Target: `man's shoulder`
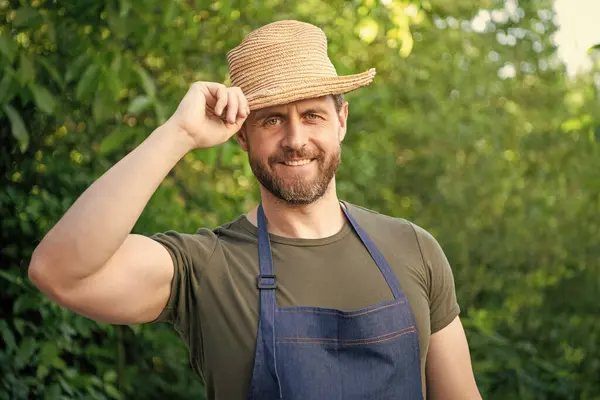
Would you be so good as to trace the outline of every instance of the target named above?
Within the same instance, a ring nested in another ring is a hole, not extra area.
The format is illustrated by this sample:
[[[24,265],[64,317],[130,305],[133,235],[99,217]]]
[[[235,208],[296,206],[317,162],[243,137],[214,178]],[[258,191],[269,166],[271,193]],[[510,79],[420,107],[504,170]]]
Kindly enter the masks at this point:
[[[177,242],[183,245],[188,244],[188,245],[200,242],[212,242],[213,244],[233,238],[240,239],[251,239],[253,236],[251,227],[247,226],[249,223],[243,214],[231,220],[215,227],[200,227],[193,231],[189,232],[174,230],[169,230],[164,232],[156,233],[150,237],[160,242],[166,241]]]
[[[344,201],[343,203],[346,205],[350,213],[357,221],[361,227],[367,228],[372,227],[380,229],[398,229],[396,230],[411,232],[414,228],[414,224],[410,221],[402,217],[388,215],[366,207]]]
[[[356,219],[359,224],[369,235],[384,241],[391,241],[397,244],[415,246],[422,251],[426,248],[434,247],[438,246],[437,242],[431,233],[421,226],[411,220],[398,216],[390,216],[368,208],[358,205],[349,203],[344,201],[352,216]]]

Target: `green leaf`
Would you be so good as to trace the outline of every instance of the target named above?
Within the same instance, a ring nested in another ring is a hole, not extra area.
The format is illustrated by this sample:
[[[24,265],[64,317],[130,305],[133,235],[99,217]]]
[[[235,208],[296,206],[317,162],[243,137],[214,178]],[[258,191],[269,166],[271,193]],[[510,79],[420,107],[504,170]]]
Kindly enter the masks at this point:
[[[121,400],[123,397],[121,393],[112,385],[108,385],[108,383],[105,387],[106,393],[114,399],[119,400]]]
[[[63,390],[63,391],[69,395],[62,398],[68,399],[72,399],[74,394],[74,391],[72,385],[71,387],[71,383],[66,380],[63,376],[59,376],[58,379],[59,383]]]
[[[154,97],[156,93],[156,87],[154,82],[152,78],[148,72],[142,67],[138,65],[134,67],[135,70],[140,78],[142,87],[148,96]]]
[[[51,342],[46,342],[41,346],[41,350],[39,356],[41,363],[49,366],[53,364],[54,360],[58,357],[59,353],[58,349],[55,343]]]
[[[217,158],[217,149],[218,148],[214,147],[213,148],[205,149],[206,150],[202,152],[206,158],[206,165],[210,166],[211,167],[215,165]]]
[[[24,333],[25,328],[26,324],[25,320],[18,318],[14,318],[13,321],[13,323],[17,332],[21,335],[25,334]]]
[[[85,337],[89,337],[90,333],[92,330],[92,322],[89,320],[84,318],[84,317],[79,316],[74,319],[74,326],[79,335]]]
[[[136,28],[129,25],[130,19],[121,17],[117,14],[113,13],[109,13],[106,21],[110,30],[113,34],[115,38],[126,40],[124,39],[132,33],[131,31]]]
[[[56,44],[56,31],[54,22],[52,14],[45,14],[41,17],[43,17],[43,21],[37,24],[41,25],[42,22],[47,28],[46,33],[50,42],[53,44]]]
[[[232,161],[233,156],[235,155],[238,149],[238,148],[237,144],[234,144],[236,139],[232,138],[226,142],[220,147],[220,151],[222,152],[222,159],[224,164],[230,164]]]
[[[97,80],[99,68],[96,64],[90,64],[85,71],[78,84],[76,90],[76,98],[81,101],[86,101],[92,93],[97,87]]]
[[[110,153],[121,146],[121,145],[134,134],[134,129],[121,127],[122,128],[118,128],[105,137],[101,142],[99,152],[102,154],[106,154]]]
[[[52,364],[53,367],[59,370],[65,370],[67,366],[65,361],[60,358],[58,356],[53,359]]]
[[[101,387],[104,385],[103,381],[96,376],[91,376],[90,379],[91,384],[96,386]]]
[[[33,95],[34,101],[39,109],[46,114],[52,114],[56,106],[56,102],[54,97],[45,87],[33,84],[30,84],[29,87]]]
[[[29,6],[24,6],[16,10],[15,17],[13,21],[14,26],[17,27],[32,26],[36,24],[41,17],[39,13],[33,8]]]
[[[38,61],[47,71],[54,81],[58,84],[61,89],[64,89],[65,85],[65,83],[61,75],[58,71],[47,59],[43,57],[38,57]]]
[[[169,3],[169,4],[163,18],[163,25],[166,26],[173,21],[177,7],[178,3],[174,1],[170,2]]]
[[[119,53],[115,55],[115,57],[111,63],[111,65],[110,69],[116,74],[118,74],[120,72],[122,63],[122,57],[120,53]]]
[[[4,75],[0,81],[0,103],[9,103],[11,100],[3,101],[11,97],[9,93],[10,88],[13,81],[14,69],[13,71],[11,67],[7,67]]]
[[[588,49],[588,54],[590,54],[597,50],[600,50],[600,43],[599,43],[595,45],[594,45]]]
[[[71,64],[70,62],[65,77],[65,81],[70,82],[78,78],[85,67],[91,60],[91,55],[85,53],[77,57]]]
[[[94,119],[97,123],[100,123],[111,117],[113,111],[112,102],[108,95],[107,91],[98,90],[96,93],[92,107],[92,111]]]
[[[132,7],[132,2],[129,0],[120,0],[120,11],[119,16],[121,17],[126,17]]]
[[[49,373],[49,369],[47,365],[43,364],[39,364],[37,368],[36,375],[36,376],[39,380],[43,380],[48,374]]]
[[[0,52],[4,53],[8,59],[11,64],[13,62],[17,52],[17,45],[12,39],[5,34],[0,34]]]
[[[116,371],[112,370],[108,370],[104,375],[104,378],[103,378],[105,382],[110,383],[115,382],[117,379],[117,375]]]
[[[32,295],[28,293],[24,293],[17,298],[13,305],[13,313],[17,315],[21,314],[24,311],[31,310],[35,310],[39,305],[39,301],[37,297]]]
[[[23,121],[19,114],[12,106],[8,104],[3,106],[3,110],[7,115],[11,124],[11,129],[13,136],[19,143],[21,152],[25,152],[28,147],[29,143],[29,134]]]
[[[50,386],[50,388],[45,391],[44,396],[44,400],[56,400],[61,398],[61,392],[62,392],[60,387],[59,384],[55,383]]]
[[[19,348],[15,357],[15,360],[23,366],[29,364],[31,360],[33,354],[37,347],[35,340],[31,337],[26,337],[20,342]]]
[[[103,72],[103,82],[104,88],[113,101],[116,102],[119,100],[121,85],[119,79],[118,73],[110,69],[108,69]]]
[[[3,340],[9,350],[15,349],[16,347],[16,342],[13,334],[6,321],[2,320],[0,320],[0,336]]]
[[[152,100],[151,98],[147,96],[141,95],[142,96],[137,96],[130,104],[128,108],[128,113],[135,114],[137,114],[145,110],[152,104]]]
[[[167,119],[167,114],[166,116],[167,111],[165,106],[157,100],[154,103],[155,112],[158,120],[158,122],[161,126]]]
[[[22,51],[20,55],[19,65],[19,69],[17,73],[18,79],[23,87],[24,86],[35,79],[35,68],[33,63],[31,59]]]
[[[18,280],[16,276],[6,271],[1,271],[0,269],[0,277],[1,277],[12,283],[17,284],[18,282]]]
[[[132,324],[134,325],[129,325],[129,327],[135,335],[139,335],[142,330],[142,328],[141,324]]]

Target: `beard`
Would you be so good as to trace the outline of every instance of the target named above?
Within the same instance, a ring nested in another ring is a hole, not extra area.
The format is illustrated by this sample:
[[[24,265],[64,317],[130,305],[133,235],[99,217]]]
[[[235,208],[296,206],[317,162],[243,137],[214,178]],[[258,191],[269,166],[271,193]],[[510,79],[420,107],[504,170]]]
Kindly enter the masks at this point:
[[[248,155],[251,168],[258,181],[271,193],[277,198],[290,205],[305,205],[310,204],[321,198],[326,192],[340,164],[341,156],[341,145],[329,155],[319,149],[312,150],[304,149],[299,151],[290,149],[284,149],[279,153],[268,158],[266,163],[253,157],[249,147]],[[293,172],[293,167],[283,167],[292,169],[288,173],[284,174],[276,172],[278,164],[291,159],[312,159],[317,165],[316,177],[310,178]]]

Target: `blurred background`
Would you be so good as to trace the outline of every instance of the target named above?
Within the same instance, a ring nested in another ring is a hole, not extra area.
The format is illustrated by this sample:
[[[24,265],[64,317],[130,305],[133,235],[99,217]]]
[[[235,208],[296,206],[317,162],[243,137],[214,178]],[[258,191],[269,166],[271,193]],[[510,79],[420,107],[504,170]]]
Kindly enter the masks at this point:
[[[319,25],[329,37],[329,54],[339,74],[352,74],[374,67],[379,71],[373,84],[347,96],[350,105],[349,132],[343,145],[343,162],[338,177],[340,198],[393,216],[407,218],[428,230],[438,239],[452,264],[478,385],[485,399],[600,399],[600,60],[600,2],[596,0],[525,1],[509,0],[398,0],[208,1],[112,0],[108,1],[0,0],[0,258],[0,399],[203,399],[202,383],[191,373],[186,346],[168,325],[113,326],[96,323],[52,304],[29,283],[26,270],[33,248],[85,188],[169,117],[192,82],[202,80],[229,83],[226,55],[250,30],[278,19],[297,19]],[[189,153],[164,181],[136,226],[135,233],[148,234],[173,229],[190,233],[201,227],[215,227],[236,217],[257,202],[258,190],[244,154],[233,140],[217,148]]]

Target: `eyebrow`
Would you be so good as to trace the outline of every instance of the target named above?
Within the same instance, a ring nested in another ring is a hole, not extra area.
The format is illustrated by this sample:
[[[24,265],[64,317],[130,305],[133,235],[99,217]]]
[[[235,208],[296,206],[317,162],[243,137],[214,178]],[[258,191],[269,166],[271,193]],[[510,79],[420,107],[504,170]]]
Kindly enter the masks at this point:
[[[264,111],[256,113],[255,120],[262,120],[268,118],[275,117],[286,118],[288,113],[277,111],[268,112],[270,111]],[[326,111],[323,107],[313,106],[303,111],[302,114],[304,115],[313,113],[326,114]]]
[[[262,112],[258,112],[255,117],[256,120],[260,120],[272,117],[277,117],[284,118],[288,115],[282,112],[272,111],[264,111]]]
[[[315,113],[320,114],[325,114],[327,113],[326,109],[318,106],[313,106],[313,107],[306,109],[303,113],[304,115],[307,114]]]

